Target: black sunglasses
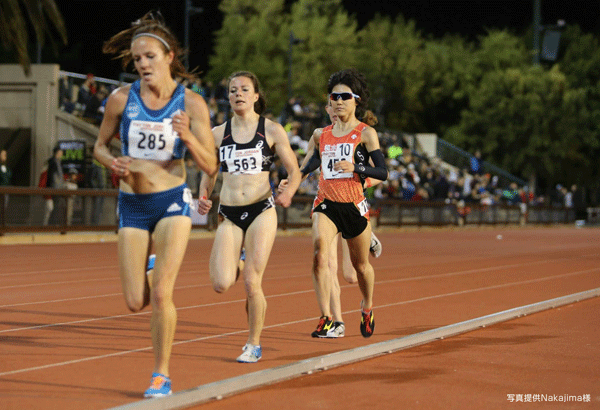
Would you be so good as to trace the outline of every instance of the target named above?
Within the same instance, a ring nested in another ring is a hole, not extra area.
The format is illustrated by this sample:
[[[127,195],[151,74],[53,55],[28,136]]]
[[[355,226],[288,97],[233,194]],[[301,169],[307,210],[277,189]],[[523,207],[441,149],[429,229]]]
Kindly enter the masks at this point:
[[[332,92],[330,95],[330,99],[334,101],[338,101],[340,98],[344,101],[349,100],[353,98],[360,99],[360,96],[353,93],[347,92],[335,93],[337,92]]]

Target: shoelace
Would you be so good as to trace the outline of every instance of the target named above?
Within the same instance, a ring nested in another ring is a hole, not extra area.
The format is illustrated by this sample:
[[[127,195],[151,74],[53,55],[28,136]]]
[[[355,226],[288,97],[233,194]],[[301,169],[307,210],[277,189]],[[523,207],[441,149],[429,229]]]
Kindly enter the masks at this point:
[[[317,327],[317,331],[321,331],[325,325],[326,321],[326,318],[322,317],[319,322],[318,326]]]
[[[366,324],[366,330],[368,333],[372,332],[370,324],[371,324],[371,312],[368,313],[370,314],[364,314],[363,312],[363,320]]]

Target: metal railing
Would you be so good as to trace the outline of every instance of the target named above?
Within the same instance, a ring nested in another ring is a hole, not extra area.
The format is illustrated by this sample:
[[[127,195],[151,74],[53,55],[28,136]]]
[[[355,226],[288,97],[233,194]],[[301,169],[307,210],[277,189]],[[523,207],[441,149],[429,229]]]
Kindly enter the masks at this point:
[[[25,232],[113,231],[117,231],[117,190],[83,189],[74,190],[45,188],[0,187],[0,219],[0,234]],[[374,202],[370,212],[373,224],[379,226],[436,226],[552,224],[563,224],[575,222],[575,214],[572,208],[544,206],[527,207],[522,206],[468,204],[464,207],[458,207],[454,204],[441,202],[422,202],[385,199]],[[311,227],[311,210],[314,197],[297,195],[293,199],[292,205],[288,208],[277,207],[279,229]],[[203,224],[193,225],[193,229],[208,230],[216,229],[218,222],[217,207],[218,198],[215,194],[211,211]],[[48,199],[52,199],[54,209],[46,219]],[[94,218],[94,214],[100,217]]]
[[[437,157],[450,164],[461,169],[465,168],[470,170],[470,160],[473,155],[465,151],[442,139],[437,139]],[[500,186],[507,186],[512,182],[514,182],[521,186],[526,186],[528,182],[484,160],[482,163],[482,167],[485,172],[498,176],[500,184]]]

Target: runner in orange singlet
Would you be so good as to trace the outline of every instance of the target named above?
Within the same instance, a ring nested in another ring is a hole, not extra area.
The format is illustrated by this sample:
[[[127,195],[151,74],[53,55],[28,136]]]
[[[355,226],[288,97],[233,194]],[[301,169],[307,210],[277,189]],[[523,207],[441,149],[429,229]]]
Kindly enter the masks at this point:
[[[328,87],[332,108],[338,120],[335,124],[315,131],[312,135],[302,171],[305,175],[321,167],[318,193],[314,203],[312,215],[313,223],[312,232],[314,249],[313,272],[313,281],[321,314],[318,326],[312,334],[313,337],[326,337],[333,324],[331,309],[332,273],[329,269],[330,248],[338,232],[347,240],[353,266],[356,271],[360,289],[363,297],[362,304],[361,335],[369,338],[374,332],[373,302],[374,270],[368,259],[371,237],[371,226],[369,221],[368,206],[363,193],[362,179],[369,177],[380,180],[387,179],[388,174],[375,130],[358,119],[365,113],[369,95],[364,76],[353,69],[338,71],[329,78]],[[373,162],[373,167],[369,163],[369,157]]]

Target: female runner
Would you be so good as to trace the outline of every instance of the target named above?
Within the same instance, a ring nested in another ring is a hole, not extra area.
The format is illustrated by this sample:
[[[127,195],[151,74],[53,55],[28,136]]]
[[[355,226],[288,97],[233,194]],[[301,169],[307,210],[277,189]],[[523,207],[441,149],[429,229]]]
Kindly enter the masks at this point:
[[[286,132],[280,124],[267,119],[261,115],[266,106],[257,77],[249,72],[238,72],[231,75],[228,82],[229,100],[234,115],[225,123],[213,129],[216,144],[223,177],[222,187],[220,192],[219,215],[222,220],[217,229],[210,260],[210,275],[214,290],[220,293],[224,292],[235,283],[238,273],[238,264],[242,248],[245,248],[245,262],[241,272],[244,279],[247,296],[247,310],[249,326],[249,336],[241,355],[237,358],[237,362],[250,363],[258,361],[262,355],[260,340],[266,309],[266,301],[262,288],[262,279],[277,231],[277,217],[275,203],[287,208],[300,183],[300,173],[296,157],[291,148]],[[279,156],[289,175],[289,185],[274,200],[269,179],[269,172],[275,153]],[[200,185],[199,214],[206,214],[212,206],[210,198],[217,176],[203,175]]]
[[[176,82],[174,78],[193,78],[185,69],[180,59],[182,52],[176,38],[165,25],[160,14],[150,12],[133,23],[131,27],[118,33],[104,44],[103,52],[117,55],[122,58],[124,68],[132,61],[140,79],[132,84],[118,88],[109,96],[94,151],[95,158],[106,167],[110,167],[120,178],[118,205],[119,215],[118,244],[119,270],[126,303],[131,311],[138,312],[150,303],[152,307],[151,330],[155,361],[150,387],[144,392],[144,397],[159,397],[171,394],[171,381],[169,375],[169,362],[177,318],[177,314],[173,301],[173,289],[186,249],[191,229],[190,207],[191,193],[185,182],[184,154],[187,149],[202,170],[213,176],[217,171],[217,161],[214,151],[214,141],[210,127],[208,109],[202,97]],[[146,263],[153,241],[156,254],[154,273],[150,276],[146,275]],[[114,156],[109,149],[110,142],[118,133],[121,139],[121,156]]]

